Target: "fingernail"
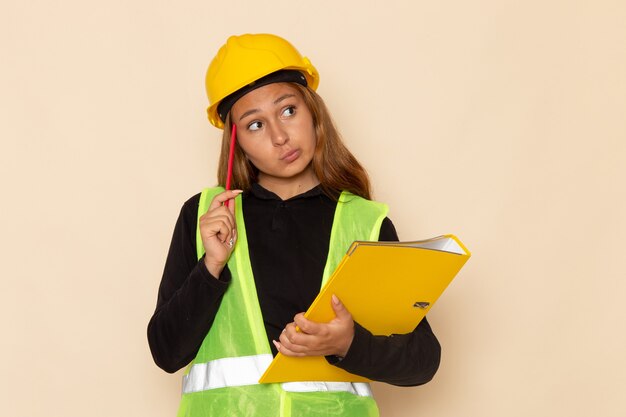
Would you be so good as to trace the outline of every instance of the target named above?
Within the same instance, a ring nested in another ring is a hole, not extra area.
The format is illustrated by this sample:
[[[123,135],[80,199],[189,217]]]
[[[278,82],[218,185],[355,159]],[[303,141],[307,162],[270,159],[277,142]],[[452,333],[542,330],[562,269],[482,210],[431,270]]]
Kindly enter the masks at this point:
[[[336,295],[333,294],[331,298],[332,298],[332,302],[337,305],[340,303],[339,300]]]
[[[277,350],[280,350],[280,346],[279,343],[274,340],[272,340],[272,341],[275,346]]]
[[[240,194],[244,191],[242,190],[232,190],[233,193],[238,195],[239,194]]]

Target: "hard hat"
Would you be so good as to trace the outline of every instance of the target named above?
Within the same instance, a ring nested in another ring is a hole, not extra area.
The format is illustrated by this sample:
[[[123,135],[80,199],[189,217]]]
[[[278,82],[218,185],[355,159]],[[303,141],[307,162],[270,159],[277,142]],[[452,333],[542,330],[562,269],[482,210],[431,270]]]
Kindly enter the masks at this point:
[[[288,41],[275,35],[267,34],[246,34],[239,36],[231,36],[221,48],[210,64],[206,76],[206,88],[209,104],[207,111],[209,121],[218,128],[223,129],[224,121],[218,112],[218,107],[224,99],[246,86],[264,77],[281,70],[295,70],[300,72],[306,80],[306,84],[315,91],[319,83],[319,73],[307,58],[302,56]],[[222,115],[224,119],[234,102],[234,100]],[[276,79],[282,80],[283,76]],[[288,79],[288,81],[299,81]]]

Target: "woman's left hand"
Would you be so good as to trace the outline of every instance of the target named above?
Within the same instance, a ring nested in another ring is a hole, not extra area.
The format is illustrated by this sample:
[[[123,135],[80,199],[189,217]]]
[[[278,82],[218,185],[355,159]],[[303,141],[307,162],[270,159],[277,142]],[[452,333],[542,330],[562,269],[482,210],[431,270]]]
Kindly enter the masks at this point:
[[[337,317],[327,323],[318,323],[306,319],[302,312],[296,315],[293,322],[288,324],[281,334],[279,341],[274,343],[279,352],[287,356],[318,356],[335,355],[344,357],[347,353],[354,337],[354,322],[350,313],[337,297],[333,294],[331,305]],[[295,330],[297,325],[299,331]]]

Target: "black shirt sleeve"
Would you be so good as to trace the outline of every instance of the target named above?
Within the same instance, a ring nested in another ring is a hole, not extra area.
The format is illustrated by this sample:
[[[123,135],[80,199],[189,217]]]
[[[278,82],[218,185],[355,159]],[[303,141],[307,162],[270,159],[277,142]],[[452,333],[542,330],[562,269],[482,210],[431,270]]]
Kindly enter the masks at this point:
[[[349,372],[367,377],[373,380],[401,386],[412,386],[424,384],[432,379],[439,366],[441,350],[440,345],[425,317],[411,333],[386,336],[373,335],[366,329],[355,322],[355,335],[351,346],[345,357],[334,364]],[[379,241],[398,241],[397,233],[391,221],[386,217],[381,226]]]
[[[165,371],[172,373],[187,365],[194,357],[212,324],[224,293],[230,280],[230,273],[226,266],[218,280],[212,276],[205,267],[203,259],[197,260],[195,240],[198,205],[200,194],[189,199],[183,206],[175,227],[158,293],[157,306],[148,326],[148,341],[155,363]]]

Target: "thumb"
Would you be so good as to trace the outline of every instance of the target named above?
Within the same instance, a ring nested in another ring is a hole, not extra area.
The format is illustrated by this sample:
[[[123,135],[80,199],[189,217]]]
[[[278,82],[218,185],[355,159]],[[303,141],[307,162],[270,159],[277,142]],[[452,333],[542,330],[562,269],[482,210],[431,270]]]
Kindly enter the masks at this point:
[[[331,298],[332,298],[331,304],[334,311],[336,315],[336,318],[340,320],[351,320],[352,318],[350,313],[336,295],[333,294]]]

